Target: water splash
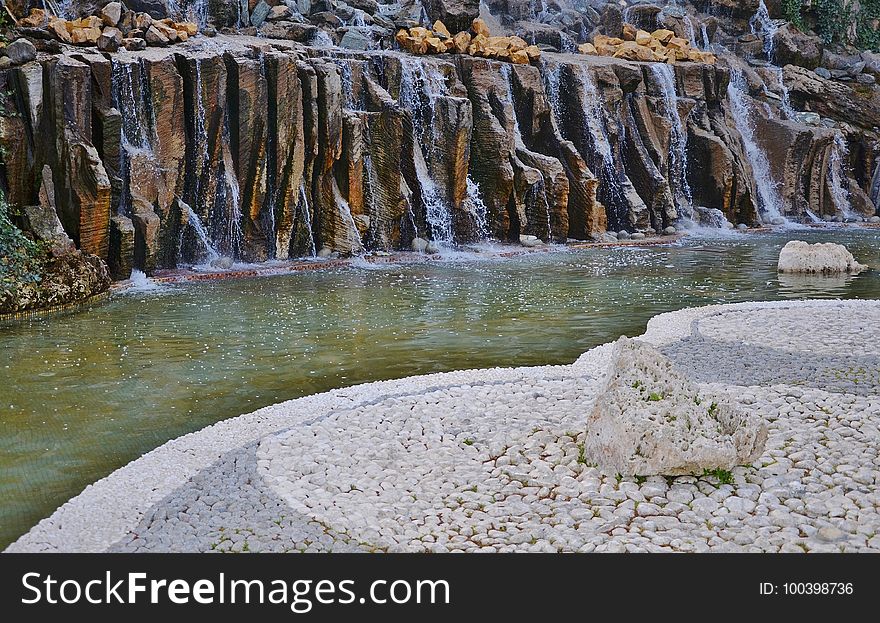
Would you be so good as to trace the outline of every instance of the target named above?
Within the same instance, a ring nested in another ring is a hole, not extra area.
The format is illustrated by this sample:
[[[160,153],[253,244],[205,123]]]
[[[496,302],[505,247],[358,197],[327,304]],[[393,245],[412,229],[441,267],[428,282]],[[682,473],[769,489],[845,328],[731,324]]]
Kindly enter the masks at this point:
[[[758,145],[755,134],[756,130],[755,123],[746,91],[747,87],[745,80],[740,70],[732,69],[727,92],[736,127],[741,136],[746,156],[751,166],[758,196],[758,207],[764,221],[769,223],[776,219],[784,218],[782,214],[782,202],[779,192],[778,183],[773,180],[770,173],[770,165],[766,152]]]
[[[72,20],[77,17],[73,0],[44,0],[43,4],[45,9],[49,10],[49,12],[57,17],[67,20]]]
[[[676,90],[674,69],[669,65],[664,63],[653,63],[648,66],[662,92],[662,99],[661,114],[669,120],[671,125],[669,151],[669,177],[676,199],[679,215],[688,218],[693,218],[693,201],[692,192],[687,179],[688,146],[687,141],[687,131],[678,109],[678,98]]]

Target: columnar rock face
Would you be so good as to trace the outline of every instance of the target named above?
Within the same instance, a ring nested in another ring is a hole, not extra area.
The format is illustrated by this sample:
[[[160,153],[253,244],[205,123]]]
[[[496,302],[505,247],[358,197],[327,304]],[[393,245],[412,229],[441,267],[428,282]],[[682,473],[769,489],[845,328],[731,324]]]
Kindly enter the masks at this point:
[[[753,462],[762,454],[768,433],[764,423],[742,412],[726,401],[701,391],[665,357],[649,344],[623,337],[613,345],[610,365],[605,382],[588,417],[583,454],[587,463],[596,463],[605,473],[631,476],[703,474],[705,470],[726,469]]]
[[[69,238],[80,248],[109,262],[115,278],[125,278],[134,267],[148,272],[227,257],[247,261],[413,248],[416,238],[442,245],[467,244],[488,236],[504,241],[594,239],[607,230],[659,232],[704,208],[718,210],[731,222],[757,224],[763,217],[752,162],[728,94],[731,59],[720,55],[715,65],[681,61],[668,66],[606,57],[548,52],[529,65],[459,54],[415,56],[390,50],[357,51],[304,46],[291,41],[220,35],[195,37],[172,47],[98,54],[90,47],[41,52],[37,60],[0,70],[0,99],[11,114],[0,115],[3,190],[13,206],[40,206],[41,171],[49,167],[53,205]],[[868,194],[878,163],[866,124],[874,124],[870,99],[860,108],[854,104],[856,89],[789,66],[782,72],[793,102],[836,120],[865,112],[851,129],[830,128],[767,115],[760,101],[765,84],[757,72],[743,68],[755,142],[768,153],[769,170],[779,187],[783,214],[800,218],[869,215],[875,209]]]

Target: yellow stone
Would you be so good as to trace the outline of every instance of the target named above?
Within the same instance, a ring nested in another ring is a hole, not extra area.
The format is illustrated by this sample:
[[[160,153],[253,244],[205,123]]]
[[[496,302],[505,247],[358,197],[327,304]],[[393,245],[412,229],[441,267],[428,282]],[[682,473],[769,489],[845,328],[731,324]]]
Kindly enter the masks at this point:
[[[652,32],[651,36],[665,44],[669,42],[675,35],[673,31],[666,29],[659,29]]]
[[[436,20],[432,27],[434,32],[438,37],[446,39],[447,38],[451,38],[452,36],[449,30],[441,20]]]
[[[640,45],[647,46],[655,39],[646,31],[642,30],[638,30],[633,40]]]
[[[481,35],[488,38],[491,34],[488,26],[485,21],[480,18],[475,18],[472,23],[471,29],[475,35]]]
[[[592,43],[586,42],[587,43],[580,44],[577,49],[581,54],[597,55],[598,53],[597,49]]]

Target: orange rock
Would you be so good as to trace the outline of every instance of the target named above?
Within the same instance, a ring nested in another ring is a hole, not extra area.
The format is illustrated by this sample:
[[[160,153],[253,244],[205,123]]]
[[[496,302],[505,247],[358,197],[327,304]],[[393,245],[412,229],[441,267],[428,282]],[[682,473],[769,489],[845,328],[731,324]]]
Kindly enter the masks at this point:
[[[512,63],[519,64],[527,64],[530,62],[530,58],[527,52],[523,49],[524,50],[516,50],[510,52],[510,59]]]
[[[471,42],[468,48],[468,54],[475,56],[485,56],[488,38],[482,34],[478,34],[472,38]]]
[[[484,20],[480,18],[475,18],[472,23],[472,30],[475,35],[481,35],[487,38],[491,36],[490,30]]]
[[[633,41],[637,40],[636,38],[638,30],[636,27],[628,23],[624,23],[623,28],[623,39],[626,41]]]
[[[587,43],[580,44],[577,48],[578,51],[583,54],[597,55],[598,53],[597,49],[592,43],[586,42]]]
[[[192,37],[198,34],[198,24],[191,22],[179,22],[172,25],[178,31],[186,32],[188,36]]]
[[[446,51],[445,45],[440,38],[436,37],[429,37],[426,39],[427,49],[428,53],[441,53]]]
[[[436,20],[432,27],[435,34],[440,38],[447,39],[453,37],[449,31],[445,25],[441,20]]]
[[[72,38],[70,33],[67,28],[66,20],[59,19],[55,19],[50,21],[46,29],[59,40],[65,43],[72,43]]]
[[[523,39],[517,36],[511,36],[509,39],[509,47],[512,51],[523,50],[529,47],[529,44]]]
[[[23,18],[18,22],[19,26],[40,28],[44,26],[48,23],[48,15],[44,9],[38,8],[34,8],[27,17]]]
[[[531,61],[538,60],[541,56],[541,51],[538,47],[534,45],[529,45],[531,46],[526,47],[525,52]]]
[[[619,38],[609,37],[605,35],[596,35],[593,42],[597,49],[601,45],[617,46],[623,44],[625,41]]]
[[[673,31],[666,29],[659,29],[652,32],[651,36],[665,44],[666,44],[676,35]]]
[[[453,48],[456,53],[463,54],[467,53],[472,38],[470,33],[464,31],[456,34],[453,40]]]
[[[642,30],[638,30],[633,40],[640,45],[649,46],[652,41],[655,41],[651,34],[646,31]]]
[[[406,47],[408,43],[409,39],[409,32],[405,29],[399,29],[394,38],[401,47]]]

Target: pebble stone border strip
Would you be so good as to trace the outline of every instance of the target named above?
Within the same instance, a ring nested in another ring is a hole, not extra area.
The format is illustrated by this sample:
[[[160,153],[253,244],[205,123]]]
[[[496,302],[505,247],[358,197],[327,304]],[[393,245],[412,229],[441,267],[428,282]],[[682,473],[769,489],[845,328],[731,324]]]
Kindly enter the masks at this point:
[[[229,453],[257,442],[266,437],[328,416],[333,413],[360,408],[366,405],[455,386],[480,383],[515,382],[519,379],[553,377],[567,373],[576,375],[601,367],[608,356],[608,344],[584,353],[572,366],[557,366],[453,372],[371,383],[285,402],[219,423],[197,432],[172,440],[88,487],[8,548],[7,552],[46,551],[104,551],[136,527],[152,507]],[[699,320],[726,313],[768,309],[841,308],[841,312],[863,309],[877,310],[878,301],[782,301],[711,306],[677,311],[657,316],[651,320],[642,338],[658,347],[692,336]]]

